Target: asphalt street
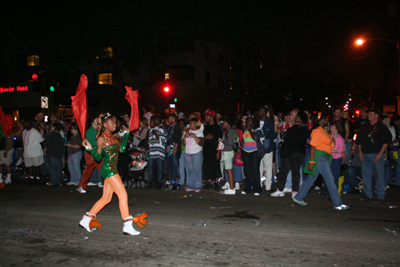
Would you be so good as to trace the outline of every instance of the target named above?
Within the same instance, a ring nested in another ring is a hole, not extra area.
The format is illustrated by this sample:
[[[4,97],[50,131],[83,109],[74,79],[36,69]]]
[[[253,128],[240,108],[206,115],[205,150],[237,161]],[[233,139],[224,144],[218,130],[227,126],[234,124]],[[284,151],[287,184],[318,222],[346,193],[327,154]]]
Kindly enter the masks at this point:
[[[176,192],[136,189],[128,189],[130,211],[132,215],[146,211],[149,219],[147,227],[137,237],[122,235],[122,223],[117,197],[97,215],[103,229],[90,233],[77,226],[83,215],[101,196],[103,189],[89,186],[87,194],[79,194],[73,186],[50,187],[23,183],[7,185],[0,192],[0,247],[1,255],[0,266],[211,266],[400,266],[400,187],[388,188],[385,204],[379,205],[359,201],[361,195],[343,195],[343,203],[352,206],[348,211],[335,211],[329,198],[311,190],[306,198],[307,206],[300,206],[292,202],[290,196],[274,198],[264,191],[260,197],[248,195],[223,196],[208,190],[198,193],[181,191]]]

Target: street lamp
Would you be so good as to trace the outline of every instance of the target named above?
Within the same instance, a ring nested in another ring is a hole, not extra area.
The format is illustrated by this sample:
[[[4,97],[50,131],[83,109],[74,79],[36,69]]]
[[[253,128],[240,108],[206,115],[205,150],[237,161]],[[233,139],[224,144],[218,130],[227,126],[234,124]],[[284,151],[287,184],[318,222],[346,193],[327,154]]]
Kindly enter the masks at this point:
[[[398,114],[399,116],[400,114],[400,48],[399,44],[400,40],[400,36],[399,39],[399,41],[396,41],[384,38],[373,38],[367,39],[365,40],[361,38],[357,39],[355,43],[359,46],[363,45],[366,41],[375,41],[375,40],[391,42],[396,44],[398,52],[398,67],[399,65],[398,84],[399,95],[397,98],[397,104],[398,110],[397,108]]]

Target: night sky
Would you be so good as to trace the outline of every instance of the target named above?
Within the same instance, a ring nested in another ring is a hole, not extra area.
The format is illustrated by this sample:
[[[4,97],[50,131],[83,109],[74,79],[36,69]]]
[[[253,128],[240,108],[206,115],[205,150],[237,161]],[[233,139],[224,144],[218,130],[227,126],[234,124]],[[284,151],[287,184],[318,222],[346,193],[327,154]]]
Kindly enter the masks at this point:
[[[267,72],[267,79],[271,81],[298,73],[311,73],[315,75],[331,75],[346,78],[351,82],[372,83],[374,88],[379,88],[384,83],[397,85],[398,62],[396,44],[384,42],[371,42],[362,47],[356,47],[354,43],[357,37],[372,38],[385,38],[397,40],[399,29],[399,18],[388,17],[388,5],[398,4],[399,0],[380,0],[296,1],[266,1],[252,0],[246,1],[232,0],[176,1],[166,4],[162,1],[153,1],[142,3],[134,3],[130,1],[113,2],[103,1],[84,1],[78,4],[71,2],[62,7],[59,3],[44,4],[44,2],[22,1],[10,4],[2,10],[5,26],[2,31],[10,25],[21,32],[38,31],[39,34],[43,34],[54,25],[64,27],[71,25],[75,32],[85,36],[85,31],[91,34],[98,29],[100,36],[96,36],[97,40],[108,37],[112,40],[119,31],[124,39],[127,32],[117,19],[130,15],[129,7],[134,6],[132,17],[143,16],[143,19],[136,21],[137,33],[152,33],[159,28],[159,34],[179,34],[179,29],[188,30],[184,26],[188,24],[209,23],[205,28],[219,28],[223,33],[226,26],[227,36],[232,35],[236,27],[240,33],[241,23],[234,20],[245,13],[251,20],[254,14],[263,18],[259,21],[270,27],[257,27],[253,33],[255,39],[262,35],[269,40],[264,50],[268,60],[264,65]],[[101,27],[109,22],[115,23],[117,31]],[[56,32],[54,39],[62,39],[64,31]],[[81,16],[85,17],[81,24],[76,20]],[[238,24],[232,28],[234,21]],[[252,39],[251,35],[244,38]],[[154,23],[153,28],[149,23]],[[34,24],[40,22],[40,26]]]
[[[280,72],[289,74],[295,71],[297,59],[299,72],[316,72],[321,69],[326,69],[334,75],[345,76],[351,79],[359,79],[359,71],[353,70],[361,65],[355,59],[366,55],[366,51],[354,45],[355,38],[361,37],[369,38],[396,37],[389,28],[394,23],[398,24],[398,20],[388,18],[387,13],[389,1],[362,1],[349,0],[345,1],[294,1],[288,4],[283,1],[275,5],[271,5],[272,14],[277,21],[280,28],[279,36],[286,47],[287,63],[281,66]],[[396,44],[379,44],[388,49],[392,49],[392,53],[396,54]]]

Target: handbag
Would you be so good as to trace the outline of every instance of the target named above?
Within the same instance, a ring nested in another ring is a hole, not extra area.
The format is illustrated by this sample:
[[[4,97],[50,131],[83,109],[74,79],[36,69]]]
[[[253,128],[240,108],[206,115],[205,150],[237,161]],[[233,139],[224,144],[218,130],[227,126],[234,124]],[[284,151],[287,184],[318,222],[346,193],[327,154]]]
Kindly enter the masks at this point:
[[[235,152],[234,159],[233,164],[234,162],[234,165],[238,166],[242,166],[244,165],[242,160],[241,153],[242,152]]]

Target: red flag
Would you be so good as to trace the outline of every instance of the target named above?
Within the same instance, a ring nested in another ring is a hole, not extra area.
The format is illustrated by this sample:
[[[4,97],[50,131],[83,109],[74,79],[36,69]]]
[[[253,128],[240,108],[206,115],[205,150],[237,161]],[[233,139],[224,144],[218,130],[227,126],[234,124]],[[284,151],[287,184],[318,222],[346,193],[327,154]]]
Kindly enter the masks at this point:
[[[129,103],[131,107],[130,125],[129,130],[130,132],[139,128],[139,120],[138,101],[138,92],[137,90],[133,91],[131,87],[125,86],[127,92],[125,98]]]
[[[88,85],[88,80],[86,76],[87,75],[82,74],[80,78],[80,80],[79,84],[77,88],[76,95],[71,97],[72,101],[72,106],[74,115],[80,131],[81,133],[82,139],[85,140],[85,135],[87,116],[87,99],[86,92]]]
[[[6,115],[5,114],[3,110],[2,111],[2,106],[0,106],[0,124],[2,128],[2,130],[7,137],[9,137],[10,136],[12,132],[13,126],[12,116],[10,114]]]

